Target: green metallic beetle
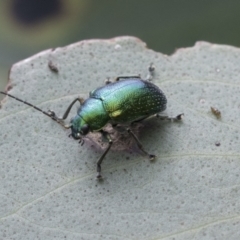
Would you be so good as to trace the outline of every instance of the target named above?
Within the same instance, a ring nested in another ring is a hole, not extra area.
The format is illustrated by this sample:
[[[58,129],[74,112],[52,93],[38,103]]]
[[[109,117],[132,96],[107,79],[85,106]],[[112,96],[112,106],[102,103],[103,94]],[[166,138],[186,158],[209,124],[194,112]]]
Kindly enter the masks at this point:
[[[71,128],[72,133],[70,134],[73,138],[82,142],[82,137],[86,135],[90,132],[100,132],[104,138],[108,140],[108,146],[107,148],[97,162],[97,179],[102,179],[101,172],[101,164],[104,158],[112,146],[112,140],[109,134],[103,130],[104,126],[108,123],[111,123],[113,127],[117,125],[126,124],[130,126],[126,129],[136,142],[140,150],[152,160],[155,159],[155,155],[146,152],[137,137],[130,128],[132,124],[141,121],[154,115],[162,120],[182,120],[183,113],[173,118],[166,116],[161,116],[158,114],[166,109],[167,100],[164,94],[157,86],[150,82],[153,77],[154,68],[151,64],[149,68],[149,74],[146,80],[141,79],[140,76],[134,76],[118,77],[115,82],[106,81],[106,85],[90,92],[88,99],[76,98],[69,106],[64,114],[62,118],[56,116],[55,112],[50,110],[46,112],[29,103],[4,92],[0,92],[28,105],[41,112],[60,124],[65,128]],[[70,124],[65,124],[64,121],[67,117],[72,107],[77,101],[81,103],[76,116],[70,121]]]

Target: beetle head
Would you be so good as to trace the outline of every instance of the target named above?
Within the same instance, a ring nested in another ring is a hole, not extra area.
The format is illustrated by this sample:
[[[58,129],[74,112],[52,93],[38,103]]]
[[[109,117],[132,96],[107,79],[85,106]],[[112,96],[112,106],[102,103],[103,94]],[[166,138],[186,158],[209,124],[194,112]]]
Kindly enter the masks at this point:
[[[76,117],[72,119],[70,123],[71,123],[71,129],[72,131],[71,136],[76,140],[78,140],[82,138],[82,136],[87,135],[90,129],[89,130],[89,125],[82,119],[83,118],[77,115]]]

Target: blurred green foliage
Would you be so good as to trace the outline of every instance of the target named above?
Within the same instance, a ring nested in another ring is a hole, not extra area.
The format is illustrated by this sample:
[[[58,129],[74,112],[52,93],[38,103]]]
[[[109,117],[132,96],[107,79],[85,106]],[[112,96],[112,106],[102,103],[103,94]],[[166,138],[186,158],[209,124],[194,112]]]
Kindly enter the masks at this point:
[[[191,46],[197,41],[202,40],[217,43],[240,46],[240,33],[239,28],[240,16],[239,12],[240,6],[240,2],[231,0],[227,1],[206,1],[177,0],[165,1],[153,0],[149,1],[145,0],[117,0],[113,1],[107,0],[96,1],[92,0],[51,0],[46,1],[34,0],[21,0],[0,1],[0,89],[4,89],[7,83],[8,71],[13,63],[32,55],[44,49],[62,46],[85,39],[100,38],[110,38],[123,35],[129,35],[138,37],[147,43],[149,48],[168,54],[173,53],[176,48]],[[40,6],[44,4],[48,6]]]

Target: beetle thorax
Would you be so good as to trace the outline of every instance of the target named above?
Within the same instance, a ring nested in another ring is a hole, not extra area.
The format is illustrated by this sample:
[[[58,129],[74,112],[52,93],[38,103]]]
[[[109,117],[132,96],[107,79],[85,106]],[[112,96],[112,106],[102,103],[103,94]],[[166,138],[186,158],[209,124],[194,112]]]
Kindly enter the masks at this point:
[[[106,111],[102,103],[101,99],[88,98],[79,109],[77,115],[73,121],[73,124],[77,126],[76,127],[80,128],[84,125],[86,124],[89,126],[89,130],[92,131],[97,131],[101,129],[107,124],[110,119],[109,115]],[[78,122],[77,125],[74,121]],[[80,118],[81,120],[77,119]]]

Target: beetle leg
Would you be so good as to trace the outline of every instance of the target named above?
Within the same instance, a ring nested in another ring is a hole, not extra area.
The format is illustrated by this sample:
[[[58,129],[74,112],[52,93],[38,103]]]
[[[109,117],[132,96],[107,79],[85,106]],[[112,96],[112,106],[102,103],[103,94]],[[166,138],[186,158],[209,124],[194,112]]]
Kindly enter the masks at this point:
[[[158,114],[155,114],[155,116],[161,120],[162,120],[177,121],[182,120],[184,115],[184,113],[177,115],[176,117],[162,116]]]
[[[151,81],[153,79],[154,75],[155,68],[153,64],[154,63],[151,63],[148,69],[149,72],[145,80],[147,81]],[[118,81],[122,79],[136,78],[141,79],[141,76],[140,75],[137,75],[133,76],[120,76],[115,79],[115,81]],[[109,82],[109,80],[107,80],[106,83],[107,85]]]
[[[139,148],[144,154],[148,156],[150,161],[154,160],[156,156],[152,154],[150,154],[144,150],[143,146],[142,145],[137,137],[132,131],[129,127],[127,130],[129,134],[133,137],[137,144],[137,145]]]
[[[146,81],[151,81],[153,79],[154,75],[155,68],[153,64],[154,63],[151,63],[148,69],[148,73],[149,72],[146,78]]]
[[[54,111],[50,110],[48,111],[52,118],[57,121],[61,121],[66,119],[67,118],[70,111],[72,107],[75,103],[75,102],[79,101],[81,105],[84,101],[84,99],[79,97],[80,98],[77,98],[70,104],[62,117],[58,117],[55,113]],[[66,128],[70,128],[66,125],[65,124]]]
[[[103,179],[102,178],[101,173],[101,165],[104,158],[110,149],[112,145],[112,139],[111,139],[109,134],[106,132],[102,130],[100,131],[101,133],[103,138],[107,139],[109,144],[107,148],[103,154],[102,155],[97,162],[97,177],[95,177],[99,180]]]
[[[112,82],[109,77],[105,80],[105,85],[112,83]]]
[[[125,79],[136,78],[141,79],[140,75],[136,75],[132,76],[120,76],[115,79],[115,81],[120,81],[121,79]]]

